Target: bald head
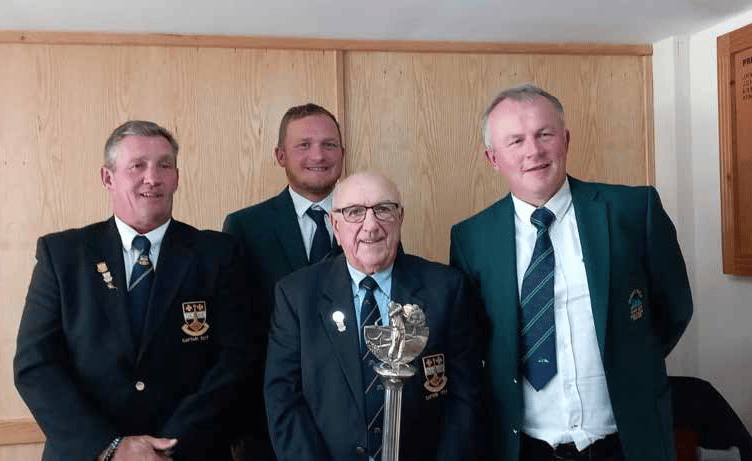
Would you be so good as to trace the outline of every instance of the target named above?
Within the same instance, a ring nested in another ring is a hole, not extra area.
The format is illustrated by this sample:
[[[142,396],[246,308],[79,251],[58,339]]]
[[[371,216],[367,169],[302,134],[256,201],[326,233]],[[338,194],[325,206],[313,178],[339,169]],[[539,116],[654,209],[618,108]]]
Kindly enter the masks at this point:
[[[399,190],[394,182],[382,174],[374,172],[363,172],[356,173],[339,181],[334,190],[333,197],[333,208],[342,208],[352,204],[345,201],[357,190],[363,194],[375,196],[382,196],[393,202],[397,203],[401,205],[401,198]]]
[[[340,181],[335,188],[333,198],[333,211],[331,217],[334,233],[350,265],[368,275],[388,268],[395,260],[400,239],[400,234],[403,215],[400,193],[393,181],[381,174],[369,172],[353,174]]]

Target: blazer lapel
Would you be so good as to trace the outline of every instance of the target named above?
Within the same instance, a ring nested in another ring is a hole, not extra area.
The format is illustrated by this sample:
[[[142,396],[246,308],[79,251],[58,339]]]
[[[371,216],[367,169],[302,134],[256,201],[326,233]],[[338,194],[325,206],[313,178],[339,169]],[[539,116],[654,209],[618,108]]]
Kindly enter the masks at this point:
[[[289,192],[286,187],[276,198],[275,203],[277,209],[276,216],[280,217],[275,222],[275,232],[279,242],[279,246],[282,250],[291,268],[295,269],[308,265],[308,260],[295,209]]]
[[[323,292],[318,306],[323,326],[328,335],[333,346],[334,354],[338,361],[347,381],[361,416],[365,420],[365,403],[364,390],[359,350],[360,342],[357,321],[353,304],[353,297],[350,277],[343,254],[333,261],[331,270],[327,278],[328,282],[323,288]],[[335,323],[332,316],[337,311],[344,313],[345,332],[340,332]]]
[[[95,230],[91,238],[87,239],[87,261],[93,276],[97,279],[94,283],[98,304],[104,311],[117,336],[119,342],[124,345],[123,350],[134,351],[134,347],[129,308],[127,297],[127,287],[121,238],[115,224],[114,218],[110,218],[102,227]],[[114,288],[109,288],[105,273],[112,277],[112,284]]]
[[[608,211],[606,203],[598,200],[598,190],[569,177],[571,190],[586,271],[596,334],[602,358],[604,353],[605,335],[608,315],[610,276],[610,252]]]
[[[516,247],[515,238],[515,213],[511,195],[507,195],[504,199],[498,202],[493,214],[489,219],[487,232],[479,245],[484,245],[481,251],[485,252],[489,255],[484,260],[487,266],[482,269],[482,273],[488,274],[487,278],[483,275],[481,289],[492,296],[493,302],[486,304],[486,311],[490,321],[492,330],[492,347],[498,350],[504,350],[512,357],[519,357],[519,302]]]
[[[398,254],[393,269],[392,276],[391,299],[400,304],[416,304],[428,315],[427,310],[431,307],[425,303],[425,299],[420,296],[419,292],[423,288],[423,284],[415,277],[413,271],[411,271],[402,254]]]
[[[195,254],[193,247],[193,236],[186,226],[173,219],[166,232],[160,248],[152,289],[137,360],[140,358],[157,329],[168,309],[177,295],[183,279],[185,278]]]

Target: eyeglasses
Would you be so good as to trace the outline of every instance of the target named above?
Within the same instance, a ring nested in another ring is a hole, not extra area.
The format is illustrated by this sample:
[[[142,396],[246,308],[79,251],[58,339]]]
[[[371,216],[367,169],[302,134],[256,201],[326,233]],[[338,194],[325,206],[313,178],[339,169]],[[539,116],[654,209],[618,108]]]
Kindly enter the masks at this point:
[[[401,207],[398,203],[392,202],[382,202],[371,206],[359,205],[354,205],[332,210],[334,213],[341,213],[345,221],[352,223],[360,223],[364,221],[368,210],[369,209],[373,210],[374,215],[377,220],[391,222],[397,219]]]

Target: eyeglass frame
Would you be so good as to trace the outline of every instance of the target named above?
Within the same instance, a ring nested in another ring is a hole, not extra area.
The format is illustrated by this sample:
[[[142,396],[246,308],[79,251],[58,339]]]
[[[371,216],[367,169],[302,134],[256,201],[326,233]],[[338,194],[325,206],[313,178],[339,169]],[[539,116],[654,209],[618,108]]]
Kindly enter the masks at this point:
[[[358,224],[364,222],[369,209],[371,209],[374,215],[374,218],[382,222],[393,222],[397,220],[398,216],[397,212],[400,212],[403,208],[401,204],[391,201],[383,201],[370,206],[356,204],[336,209],[332,209],[332,213],[340,213],[345,221],[352,224]],[[353,221],[349,220],[344,212],[346,210],[352,208],[364,208],[365,210],[362,219]],[[394,215],[393,212],[389,212],[389,219],[380,218],[377,214],[374,208],[385,205],[391,205],[395,206]]]

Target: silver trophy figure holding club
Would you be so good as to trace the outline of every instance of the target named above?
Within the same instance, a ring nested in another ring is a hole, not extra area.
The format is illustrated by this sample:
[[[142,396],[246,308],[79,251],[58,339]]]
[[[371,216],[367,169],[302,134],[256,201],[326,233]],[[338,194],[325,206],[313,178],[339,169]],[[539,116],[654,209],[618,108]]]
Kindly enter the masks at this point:
[[[398,461],[399,451],[400,424],[403,386],[405,381],[416,374],[416,368],[409,364],[424,350],[428,340],[429,330],[425,323],[425,314],[417,304],[401,304],[391,301],[388,306],[389,316],[389,325],[379,325],[380,321],[364,327],[364,338],[369,349],[380,362],[373,367],[385,386],[384,418],[383,429],[382,461]]]

